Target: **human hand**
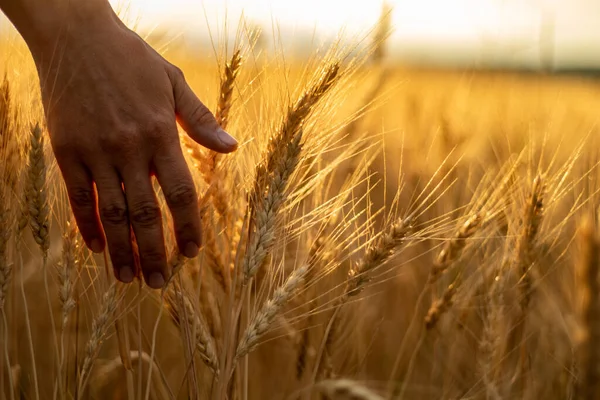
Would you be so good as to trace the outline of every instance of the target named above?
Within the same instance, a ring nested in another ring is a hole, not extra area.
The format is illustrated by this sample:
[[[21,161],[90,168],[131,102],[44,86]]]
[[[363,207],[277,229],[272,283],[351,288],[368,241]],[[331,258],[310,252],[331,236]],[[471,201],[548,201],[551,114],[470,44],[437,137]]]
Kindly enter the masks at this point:
[[[151,288],[161,288],[169,277],[160,210],[152,184],[151,176],[156,175],[173,218],[177,244],[182,254],[194,258],[198,253],[201,238],[199,212],[194,184],[180,147],[176,119],[193,140],[210,149],[224,153],[235,151],[238,142],[222,130],[210,112],[193,93],[180,70],[166,61],[113,15],[108,21],[86,18],[85,27],[73,22],[54,50],[43,46],[32,47],[42,86],[42,95],[52,147],[65,181],[73,212],[84,241],[93,252],[102,252],[107,244],[117,279],[130,283],[136,274],[130,227],[138,245],[142,271],[146,282]]]

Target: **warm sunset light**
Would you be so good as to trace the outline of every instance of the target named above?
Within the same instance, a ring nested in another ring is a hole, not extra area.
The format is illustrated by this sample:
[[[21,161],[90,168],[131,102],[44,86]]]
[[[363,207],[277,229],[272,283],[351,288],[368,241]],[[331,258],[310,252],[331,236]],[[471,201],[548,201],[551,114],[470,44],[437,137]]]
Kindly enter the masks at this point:
[[[0,400],[182,400],[338,400],[598,400],[600,389],[600,0],[0,0]]]
[[[529,0],[525,1],[507,0],[388,0],[393,9],[394,32],[390,42],[400,52],[418,53],[423,52],[430,58],[434,49],[441,51],[440,57],[446,58],[445,52],[450,51],[459,57],[474,59],[488,57],[526,63],[536,59],[540,46],[549,45],[554,48],[558,64],[576,62],[587,64],[600,64],[600,3],[584,0]],[[129,0],[132,12],[141,16],[141,26],[160,28],[188,34],[207,32],[207,24],[214,32],[226,19],[233,28],[243,13],[248,21],[259,24],[269,32],[274,24],[287,32],[315,32],[321,36],[337,34],[343,29],[346,34],[358,34],[366,32],[378,19],[382,1],[310,0],[301,1],[281,0],[171,0]]]

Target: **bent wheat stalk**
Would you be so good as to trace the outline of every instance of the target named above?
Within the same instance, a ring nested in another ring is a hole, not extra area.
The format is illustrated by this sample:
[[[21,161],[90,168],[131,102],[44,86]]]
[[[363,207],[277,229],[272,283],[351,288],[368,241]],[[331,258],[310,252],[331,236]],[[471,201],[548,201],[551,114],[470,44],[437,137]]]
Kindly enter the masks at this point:
[[[78,383],[78,395],[80,399],[83,396],[84,390],[89,380],[91,370],[98,356],[99,351],[103,343],[112,319],[119,303],[117,296],[116,284],[114,282],[105,293],[104,292],[101,308],[99,313],[92,323],[92,332],[86,346],[85,358],[79,374]]]
[[[308,267],[305,265],[295,270],[288,278],[284,284],[275,291],[272,298],[268,300],[251,322],[243,335],[236,352],[236,359],[243,357],[254,349],[265,334],[266,334],[281,310],[288,302],[302,283],[308,271]]]
[[[185,292],[179,288],[173,287],[165,297],[174,322],[177,326],[182,327],[182,334],[185,335],[185,332],[193,332],[193,345],[196,349],[202,360],[215,376],[219,377],[219,363],[214,338],[210,335],[208,327],[203,317],[195,308]]]
[[[249,197],[249,213],[252,217],[254,231],[250,236],[247,250],[243,262],[243,269],[244,273],[243,286],[245,286],[262,265],[271,249],[274,238],[274,230],[279,210],[285,199],[285,191],[288,181],[299,161],[303,131],[302,126],[314,107],[333,86],[338,80],[340,67],[338,62],[334,62],[325,68],[314,85],[305,91],[295,104],[290,109],[277,135],[273,136],[270,141],[262,163],[257,166],[254,186]]]
[[[445,243],[443,248],[438,255],[435,261],[429,277],[429,283],[431,284],[435,283],[444,272],[451,266],[453,262],[459,258],[463,250],[467,244],[467,240],[472,237],[482,224],[483,220],[480,212],[476,212],[469,216],[466,220],[459,228],[451,239]]]
[[[325,367],[332,365],[330,358],[332,349],[335,339],[340,310],[351,298],[357,296],[364,288],[370,280],[369,274],[390,259],[399,248],[407,242],[408,236],[412,229],[413,216],[408,217],[398,219],[395,223],[390,225],[387,229],[374,244],[368,248],[365,254],[358,264],[352,268],[348,273],[347,281],[344,292],[335,305],[321,344],[313,373],[312,381],[315,382],[317,378],[326,375],[326,371]]]
[[[577,387],[577,397],[581,399],[595,399],[600,397],[600,374],[598,367],[600,360],[600,350],[597,344],[600,339],[600,285],[598,280],[600,268],[600,239],[597,229],[591,219],[587,219],[582,222],[579,233],[581,245],[580,260],[576,267],[576,287],[580,300],[577,308],[579,321],[583,329],[577,344],[577,350],[580,367],[580,374]]]

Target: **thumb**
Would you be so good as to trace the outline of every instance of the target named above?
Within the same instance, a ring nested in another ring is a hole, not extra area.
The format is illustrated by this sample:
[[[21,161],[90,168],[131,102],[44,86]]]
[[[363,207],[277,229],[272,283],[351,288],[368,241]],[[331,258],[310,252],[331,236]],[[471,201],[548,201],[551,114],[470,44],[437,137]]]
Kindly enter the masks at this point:
[[[228,153],[237,149],[238,144],[237,140],[222,129],[211,112],[197,97],[187,83],[182,72],[177,67],[172,67],[167,70],[173,87],[176,114],[179,122],[182,127],[192,139],[201,145],[220,153]]]

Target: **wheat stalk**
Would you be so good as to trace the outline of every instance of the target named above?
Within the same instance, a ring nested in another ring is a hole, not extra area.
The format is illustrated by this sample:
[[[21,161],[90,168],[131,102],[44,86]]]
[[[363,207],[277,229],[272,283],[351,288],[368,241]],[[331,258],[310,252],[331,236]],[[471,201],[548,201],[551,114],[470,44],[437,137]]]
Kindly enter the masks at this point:
[[[341,379],[337,380],[328,380],[322,381],[315,385],[317,389],[331,398],[339,398],[357,400],[383,400],[384,398],[357,382],[349,379]]]
[[[302,266],[294,271],[288,278],[284,284],[275,290],[273,295],[264,305],[258,313],[253,319],[244,333],[236,351],[236,359],[243,357],[254,349],[262,338],[268,331],[276,317],[278,316],[281,310],[295,293],[298,288],[303,282],[308,270],[308,266]]]
[[[486,298],[485,313],[483,319],[483,329],[479,343],[478,349],[479,367],[481,371],[483,383],[488,397],[497,400],[501,399],[498,388],[498,376],[501,371],[502,362],[505,355],[503,345],[505,338],[500,332],[506,328],[505,314],[506,310],[505,299],[507,280],[502,267],[495,269],[488,297]]]
[[[100,311],[92,323],[92,333],[86,345],[85,357],[79,374],[78,383],[78,395],[81,397],[89,379],[89,375],[94,364],[98,356],[99,351],[106,337],[110,322],[114,315],[118,305],[117,292],[117,288],[114,282],[104,294],[103,297]]]
[[[407,237],[412,228],[412,217],[401,218],[389,226],[387,230],[381,235],[375,245],[369,247],[360,261],[349,271],[346,285],[343,296],[340,300],[341,304],[347,302],[349,298],[359,294],[370,280],[370,272],[374,270],[390,259],[400,246],[406,243]]]
[[[448,286],[441,297],[433,303],[428,311],[426,316],[424,320],[425,322],[426,329],[429,330],[433,329],[443,314],[452,306],[453,300],[457,290],[459,281],[458,279]]]
[[[74,291],[74,277],[73,273],[76,269],[78,263],[77,254],[79,245],[77,239],[77,229],[73,220],[67,223],[67,225],[63,238],[62,258],[59,267],[58,275],[59,287],[59,297],[62,307],[62,330],[64,330],[68,322],[69,315],[75,306]]]
[[[301,145],[302,133],[299,133],[286,147],[286,154],[280,161],[278,165],[275,169],[266,195],[256,204],[255,227],[255,231],[249,240],[248,247],[243,263],[244,280],[242,285],[246,285],[262,266],[270,251],[275,238],[275,229],[278,213],[280,208],[286,199],[286,195],[285,191],[290,177],[298,164],[302,146]]]
[[[10,120],[11,96],[9,83],[7,75],[5,74],[2,81],[2,84],[0,84],[0,135],[4,141],[5,135],[9,134],[8,132]]]
[[[534,262],[534,248],[536,239],[544,212],[544,207],[543,203],[545,188],[544,178],[539,175],[533,181],[531,193],[525,208],[524,213],[522,231],[518,239],[516,247],[516,263],[520,277],[520,283],[522,298],[522,306],[524,310],[528,307],[531,298],[532,282],[530,269]]]
[[[13,268],[13,264],[9,262],[8,253],[8,243],[10,239],[11,226],[10,221],[10,211],[7,207],[8,205],[6,197],[1,189],[0,191],[0,310],[4,309],[6,297],[11,280]]]
[[[215,235],[215,221],[212,213],[212,209],[209,205],[204,213],[202,218],[203,224],[204,242],[204,254],[208,265],[213,273],[213,275],[225,293],[228,293],[230,289],[230,283],[225,264],[223,260],[222,254],[217,243],[217,239]]]
[[[47,169],[44,154],[44,138],[40,126],[37,124],[33,127],[30,144],[28,176],[26,196],[28,206],[29,224],[31,230],[35,241],[40,248],[45,259],[47,258],[50,245],[49,229],[50,221],[50,214],[46,184],[46,177]]]
[[[237,49],[233,54],[229,62],[225,66],[222,77],[219,95],[219,99],[215,116],[218,123],[223,129],[227,129],[232,102],[233,90],[235,82],[240,71],[240,68],[242,63],[241,50]]]
[[[10,214],[8,210],[3,188],[0,188],[0,313],[2,317],[2,321],[3,325],[0,331],[4,333],[2,337],[4,357],[0,363],[0,367],[3,369],[10,367],[10,362],[9,347],[10,343],[9,336],[9,327],[6,315],[5,304],[8,291],[12,279],[13,265],[9,262],[8,255],[8,242],[10,239],[11,225],[9,221]],[[10,399],[14,400],[15,384],[12,374],[8,374],[9,381]],[[0,385],[0,391],[4,391],[4,387]]]
[[[313,374],[313,381],[315,381],[317,376],[323,376],[330,375],[332,366],[331,355],[331,351],[335,341],[338,329],[337,324],[339,320],[339,313],[341,309],[351,298],[360,294],[366,285],[370,280],[370,273],[382,265],[392,257],[399,248],[407,242],[407,238],[412,229],[413,216],[399,219],[385,230],[374,244],[369,247],[362,258],[354,267],[349,270],[346,284],[343,294],[338,300],[333,309],[331,318],[325,332],[317,360],[317,364]]]
[[[219,375],[219,364],[214,339],[210,334],[206,323],[202,315],[198,313],[185,292],[172,286],[169,296],[166,297],[175,324],[181,327],[182,323],[186,324],[185,327],[190,332],[194,332],[194,346],[198,352],[202,360],[217,378]],[[175,300],[178,299],[180,304]]]
[[[600,371],[598,367],[600,363],[600,351],[597,345],[600,340],[600,285],[598,280],[600,267],[600,239],[596,228],[589,218],[582,222],[580,229],[581,252],[580,259],[576,269],[577,275],[576,288],[579,298],[578,316],[582,327],[582,331],[577,344],[577,350],[579,355],[580,373],[577,390],[578,398],[588,400],[600,398]]]
[[[215,117],[219,125],[222,129],[226,129],[229,121],[229,116],[232,105],[233,91],[236,80],[239,74],[242,62],[241,51],[239,48],[233,54],[230,60],[226,63],[221,80],[219,95]],[[207,154],[203,153],[200,149],[199,145],[187,136],[184,136],[183,140],[186,147],[196,166],[205,178],[206,182],[210,185],[212,182],[212,174],[215,169],[218,156],[218,153],[211,151]]]
[[[76,305],[74,297],[74,272],[78,263],[77,256],[78,247],[77,238],[77,230],[73,220],[67,223],[66,231],[63,235],[63,244],[62,255],[58,271],[59,295],[62,311],[62,323],[60,329],[60,345],[59,368],[59,379],[66,375],[64,370],[65,348],[64,337],[70,314]]]
[[[467,218],[465,222],[461,225],[452,238],[444,244],[444,246],[438,255],[430,272],[429,283],[431,284],[435,283],[444,272],[451,266],[453,262],[459,258],[467,243],[467,240],[472,237],[482,224],[483,220],[480,212],[475,212]]]
[[[171,253],[168,262],[168,269],[171,273],[166,283],[163,287],[163,292],[168,288],[170,283],[177,277],[179,273],[185,265],[188,259],[180,253],[176,247]]]
[[[322,230],[317,237],[313,244],[312,244],[308,254],[308,270],[303,283],[304,291],[305,292],[304,297],[305,302],[309,307],[309,313],[306,323],[307,329],[303,329],[298,348],[298,352],[296,362],[296,376],[298,380],[302,380],[307,365],[310,347],[310,328],[313,317],[312,309],[313,298],[309,297],[309,291],[307,285],[313,281],[318,269],[317,267],[318,255],[324,248],[326,244],[325,230]],[[322,262],[325,266],[327,262],[323,260]]]
[[[340,75],[340,66],[339,62],[335,61],[325,67],[312,87],[305,91],[290,109],[280,129],[278,134],[272,137],[269,143],[266,158],[266,172],[269,173],[273,172],[279,163],[279,159],[285,154],[286,144],[292,141],[295,136],[299,133],[303,125],[313,109],[317,104],[331,89],[339,79]]]
[[[7,188],[14,192],[17,186],[19,173],[22,159],[19,138],[20,131],[19,126],[19,110],[11,99],[11,92],[9,82],[6,74],[1,85],[0,83],[0,153],[2,156],[2,162],[0,165],[0,178]]]

